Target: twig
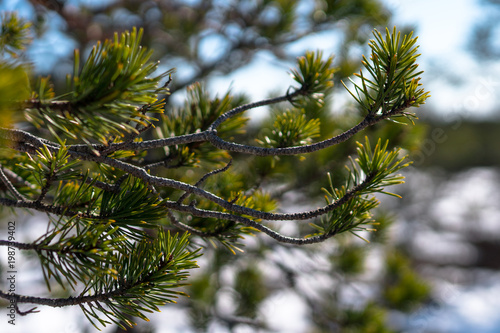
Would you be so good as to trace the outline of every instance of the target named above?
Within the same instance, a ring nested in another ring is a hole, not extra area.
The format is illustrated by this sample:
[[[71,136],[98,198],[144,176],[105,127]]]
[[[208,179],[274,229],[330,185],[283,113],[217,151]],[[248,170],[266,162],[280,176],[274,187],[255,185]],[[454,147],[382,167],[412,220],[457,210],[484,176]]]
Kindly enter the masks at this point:
[[[98,220],[106,219],[106,217],[102,217],[97,215],[69,210],[67,207],[61,206],[48,205],[41,202],[34,201],[30,201],[14,200],[6,198],[0,198],[0,205],[11,207],[23,208],[27,208],[32,209],[43,212],[62,216],[71,217],[77,216],[81,218],[97,219]]]
[[[16,302],[15,307],[16,313],[22,316],[25,316],[32,313],[36,313],[40,312],[40,310],[36,310],[37,308],[38,307],[34,307],[30,309],[25,311],[21,311]]]
[[[187,212],[195,216],[202,217],[208,217],[238,222],[254,228],[281,242],[298,245],[312,244],[322,242],[329,238],[333,237],[337,232],[335,229],[328,233],[308,238],[298,238],[285,236],[255,221],[245,217],[228,213],[200,209],[190,205],[180,205],[179,203],[171,201],[163,201],[163,205],[173,210]],[[313,218],[324,214],[337,208],[357,195],[370,182],[371,178],[367,177],[364,181],[345,193],[341,198],[331,204],[316,210],[298,213],[284,214],[271,213],[259,211],[254,211],[259,213],[260,219],[269,220],[279,220],[283,221],[290,220],[304,220]],[[191,228],[193,227],[185,226]]]
[[[217,234],[204,232],[185,224],[181,222],[175,217],[171,211],[172,210],[167,210],[167,215],[173,225],[177,227],[182,230],[186,231],[194,235],[196,235],[202,237],[213,237],[218,236]]]
[[[32,243],[23,243],[10,241],[4,240],[0,240],[0,246],[7,246],[14,247],[21,250],[33,250],[38,248],[36,244]]]
[[[208,128],[208,132],[212,132],[216,130],[220,124],[228,119],[248,110],[263,106],[269,105],[292,100],[293,98],[302,94],[302,90],[297,88],[293,93],[273,98],[267,99],[261,101],[250,103],[236,107],[226,112],[218,117]]]
[[[133,142],[128,144],[137,148],[141,143],[146,147],[152,148],[162,144],[180,141],[185,143],[208,140],[216,147],[227,150],[257,155],[289,155],[309,153],[345,141],[361,130],[382,120],[403,112],[409,105],[404,106],[391,112],[376,116],[370,114],[354,127],[335,137],[324,141],[309,145],[285,148],[265,148],[242,145],[225,141],[217,136],[215,128],[225,120],[248,109],[287,100],[291,96],[301,94],[300,89],[291,94],[254,103],[247,104],[230,110],[213,122],[209,130],[194,134],[159,140],[153,140],[152,146],[148,141],[140,143]],[[274,220],[304,220],[324,214],[334,209],[337,202],[313,211],[290,214],[279,214],[265,212],[234,204],[196,186],[172,179],[151,175],[144,168],[138,167],[126,162],[105,156],[96,156],[87,145],[85,150],[80,146],[70,146],[69,153],[73,158],[107,164],[128,174],[143,180],[153,190],[155,186],[172,188],[202,197],[215,203],[226,210],[236,213],[250,216],[257,219]],[[57,144],[37,137],[24,131],[12,129],[0,129],[0,138],[7,139],[7,145],[20,151],[32,151],[44,146],[52,151],[56,151],[61,147]],[[0,204],[11,206],[32,208],[57,214],[63,211],[63,207],[57,207],[10,201],[6,199],[0,199]],[[347,199],[355,194],[357,190],[365,185],[366,180],[354,188],[343,197]]]
[[[18,192],[18,191],[10,181],[5,174],[3,170],[3,168],[0,164],[0,179],[8,189],[13,195],[15,198],[21,201],[26,201],[28,200],[25,196]]]
[[[106,293],[98,293],[93,295],[63,298],[46,298],[31,296],[25,296],[13,293],[7,293],[0,290],[0,298],[8,299],[17,303],[27,303],[43,305],[54,307],[60,307],[83,304],[86,303],[91,303],[100,301],[105,303],[114,297],[122,296],[122,295],[126,294],[126,289],[125,288],[121,289],[117,289],[113,291]]]
[[[36,189],[37,187],[33,184],[24,179],[14,172],[8,168],[2,167],[2,171],[4,172],[7,177],[7,178],[11,179],[17,183],[19,183],[26,187],[30,188],[31,189]]]
[[[38,197],[35,201],[35,202],[39,203],[44,199],[52,184],[54,173],[50,173],[45,175],[45,183],[41,189],[40,195]]]
[[[226,141],[217,136],[217,131],[211,131],[207,133],[207,138],[214,147],[233,152],[237,152],[254,155],[261,156],[297,155],[315,152],[338,144],[346,141],[359,132],[367,127],[375,124],[382,120],[390,118],[392,116],[402,113],[402,109],[395,112],[389,113],[376,117],[370,115],[366,116],[361,122],[344,132],[334,137],[312,144],[292,147],[280,148],[268,148],[245,145]]]
[[[331,232],[327,234],[306,238],[292,237],[285,236],[255,221],[245,217],[228,213],[219,212],[199,209],[193,206],[181,205],[175,204],[171,205],[172,202],[169,202],[164,205],[174,210],[186,212],[198,217],[208,217],[220,219],[237,222],[256,229],[266,234],[272,238],[280,242],[298,245],[312,244],[322,242],[327,239],[334,236],[337,232]]]
[[[104,156],[100,156],[69,150],[69,154],[75,158],[92,161],[99,163],[104,163],[121,170],[133,176],[141,179],[152,186],[168,187],[200,196],[215,203],[223,208],[233,212],[251,216],[258,219],[275,220],[293,220],[306,219],[321,215],[331,210],[328,206],[312,212],[307,212],[291,214],[278,214],[268,213],[238,205],[227,201],[210,192],[204,190],[192,185],[179,181],[167,178],[152,175],[142,168],[133,165],[119,160]],[[57,146],[48,145],[35,140],[33,141],[45,145],[52,150],[58,150]],[[381,117],[371,120],[367,117],[364,122],[370,123],[378,121]],[[351,136],[360,129],[352,130],[348,131]],[[367,126],[358,124],[358,126],[363,128]],[[18,150],[22,150],[23,146],[18,146]],[[273,150],[275,148],[259,148],[262,149],[269,149]],[[364,186],[364,182],[357,186]],[[276,150],[287,149],[289,148],[276,149]],[[311,145],[302,147],[310,147]]]
[[[193,185],[197,187],[198,187],[207,179],[211,176],[219,173],[227,171],[232,164],[232,159],[222,168],[220,168],[212,171],[206,174],[199,180]],[[187,192],[186,192],[176,201],[180,204],[191,194]]]

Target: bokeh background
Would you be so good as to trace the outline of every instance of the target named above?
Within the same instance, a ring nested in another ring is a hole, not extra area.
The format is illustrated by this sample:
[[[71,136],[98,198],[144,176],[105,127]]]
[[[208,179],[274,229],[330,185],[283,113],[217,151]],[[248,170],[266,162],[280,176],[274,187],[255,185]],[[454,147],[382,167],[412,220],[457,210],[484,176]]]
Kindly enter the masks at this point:
[[[72,66],[72,52],[75,47],[87,52],[94,43],[133,26],[145,26],[145,43],[153,48],[164,69],[177,68],[169,102],[173,105],[182,102],[186,86],[197,80],[206,81],[210,92],[222,94],[229,89],[235,93],[245,93],[250,100],[257,100],[286,90],[292,82],[287,72],[296,57],[308,50],[322,49],[325,55],[334,53],[339,71],[335,80],[337,87],[328,104],[333,122],[349,124],[353,106],[339,82],[360,69],[360,56],[367,53],[366,43],[373,28],[394,27],[418,35],[423,84],[432,96],[417,112],[419,121],[401,140],[414,163],[405,173],[407,180],[397,191],[404,199],[384,199],[378,216],[390,226],[382,230],[380,245],[376,239],[370,244],[342,238],[319,249],[294,249],[263,240],[247,240],[248,256],[259,263],[253,266],[241,266],[227,253],[213,251],[200,261],[206,268],[193,278],[192,297],[202,302],[172,305],[151,316],[151,323],[140,324],[135,332],[265,332],[389,332],[500,332],[500,60],[500,2],[494,0],[348,1],[86,1],[3,0],[0,10],[17,10],[21,16],[34,22],[34,41],[26,56],[38,74],[51,76],[57,89]],[[11,332],[94,332],[78,309],[52,309],[44,307],[41,313],[18,318],[18,327],[6,327]],[[37,274],[27,257],[20,284],[26,293],[37,292]],[[259,109],[249,115],[255,125],[265,121],[268,110]],[[290,210],[304,204],[300,193],[290,196]],[[269,6],[257,18],[251,15],[257,6]],[[397,283],[386,276],[392,268],[397,274]],[[215,10],[221,8],[238,7],[236,12]],[[116,327],[107,327],[104,332],[119,332]],[[295,22],[288,12],[303,18]],[[324,290],[336,290],[325,298]],[[379,319],[388,325],[374,325]],[[324,257],[322,251],[335,254]]]

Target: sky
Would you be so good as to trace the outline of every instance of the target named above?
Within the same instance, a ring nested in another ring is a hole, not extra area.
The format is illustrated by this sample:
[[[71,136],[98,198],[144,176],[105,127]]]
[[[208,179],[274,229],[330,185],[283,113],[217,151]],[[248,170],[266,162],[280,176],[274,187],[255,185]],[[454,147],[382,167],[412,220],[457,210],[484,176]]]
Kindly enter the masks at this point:
[[[415,33],[419,36],[421,66],[424,71],[423,81],[432,96],[428,103],[438,118],[451,119],[458,117],[474,119],[489,116],[494,113],[498,105],[496,97],[500,92],[500,88],[496,78],[500,72],[500,64],[490,63],[486,66],[474,60],[468,50],[468,42],[473,24],[481,19],[485,9],[479,6],[479,0],[422,0],[418,1],[386,0],[387,5],[393,10],[395,25],[413,25],[417,28]],[[494,281],[488,281],[484,285],[463,289],[454,288],[452,293],[442,299],[442,308],[424,308],[412,319],[414,328],[411,332],[423,332],[437,324],[443,332],[464,332],[491,333],[500,331],[500,316],[496,310],[500,308],[500,284]],[[212,80],[212,85],[222,94],[229,86],[234,91],[246,91],[254,99],[264,98],[263,91],[285,90],[292,82],[287,72],[288,65],[278,63],[265,53],[261,53],[250,65],[237,71],[228,78]],[[46,332],[75,332],[81,321],[72,310],[43,308],[44,317],[50,319],[51,324]],[[51,52],[68,52],[68,46],[62,46],[57,42],[59,37],[55,28],[46,41]],[[18,327],[11,332],[44,331],[36,321],[26,321],[24,327]],[[324,44],[326,36],[318,35],[309,39],[310,49],[316,49],[320,45],[328,49],[334,45]],[[293,303],[293,295],[278,295],[276,301],[288,306]],[[14,8],[21,1],[13,0],[5,0],[0,8]],[[172,322],[183,315],[169,310],[161,315],[172,315]],[[305,310],[298,308],[290,308],[296,318],[300,318]],[[464,82],[460,85],[449,84],[455,77]],[[67,320],[60,322],[62,310]],[[182,328],[178,327],[175,332],[182,332]]]
[[[470,52],[471,28],[480,21],[488,9],[479,6],[480,0],[435,1],[427,0],[420,1],[397,1],[394,7],[396,24],[401,23],[413,24],[417,27],[423,68],[426,72],[423,77],[424,81],[429,77],[429,83],[428,88],[434,96],[429,101],[433,107],[439,111],[442,117],[459,115],[465,117],[479,117],[491,115],[499,105],[495,97],[499,91],[494,74],[498,74],[500,68],[499,64],[490,63],[486,66],[475,59]],[[463,85],[457,86],[450,83],[456,79],[462,81]],[[489,83],[493,87],[486,87]]]

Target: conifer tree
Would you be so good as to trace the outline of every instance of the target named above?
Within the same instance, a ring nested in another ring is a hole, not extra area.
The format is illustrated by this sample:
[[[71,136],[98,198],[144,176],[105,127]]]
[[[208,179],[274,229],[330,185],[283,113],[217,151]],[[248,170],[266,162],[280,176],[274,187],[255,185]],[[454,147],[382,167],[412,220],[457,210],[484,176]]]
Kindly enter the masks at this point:
[[[242,239],[262,234],[277,244],[303,245],[329,242],[345,233],[361,236],[362,231],[378,228],[372,212],[379,205],[377,194],[398,195],[388,191],[387,187],[403,183],[399,171],[410,163],[399,148],[391,149],[387,140],[364,137],[356,143],[356,151],[349,158],[342,181],[338,170],[327,170],[310,184],[320,183],[326,203],[317,202],[314,208],[289,213],[280,211],[284,199],[272,192],[270,178],[300,191],[304,180],[279,178],[283,171],[304,159],[312,161],[316,170],[325,170],[316,154],[334,149],[343,142],[355,141],[354,136],[386,120],[407,124],[413,123],[415,109],[424,103],[429,94],[422,88],[417,62],[417,38],[394,29],[381,32],[375,30],[369,43],[370,55],[362,58],[362,68],[346,87],[362,117],[353,126],[327,138],[322,138],[322,129],[330,120],[321,113],[333,86],[335,74],[334,58],[318,52],[308,52],[296,60],[296,66],[289,71],[295,83],[280,95],[260,101],[248,102],[245,97],[229,93],[214,97],[201,82],[187,87],[186,103],[182,106],[166,105],[165,99],[175,79],[174,69],[160,73],[158,62],[152,61],[153,51],[141,45],[143,30],[134,28],[97,43],[86,58],[75,50],[73,70],[67,77],[64,93],[55,92],[50,77],[35,78],[23,55],[27,43],[29,24],[14,13],[5,13],[2,18],[1,47],[0,109],[2,117],[0,167],[1,210],[41,212],[47,221],[47,232],[28,242],[20,242],[20,232],[1,238],[0,245],[14,251],[28,251],[37,255],[48,293],[56,286],[74,291],[68,298],[43,297],[0,291],[0,297],[12,303],[18,315],[30,314],[40,309],[25,307],[30,304],[58,307],[78,305],[89,321],[98,328],[112,323],[124,327],[184,295],[182,286],[191,283],[194,298],[201,279],[190,281],[189,273],[198,267],[196,260],[205,250],[199,240],[224,248],[226,252],[244,258]],[[238,273],[234,287],[246,300],[235,312],[236,317],[255,317],[256,306],[266,295],[258,295],[259,284],[245,295],[249,281],[258,281],[258,272],[250,265]],[[273,117],[255,134],[244,112],[264,106],[273,107]],[[411,283],[411,272],[401,278],[402,257],[391,260],[393,279]],[[374,318],[377,310],[368,305],[361,315],[343,318],[345,325],[354,317]],[[279,224],[297,224],[297,234],[281,233]],[[387,298],[397,303],[401,293],[389,291]],[[260,170],[260,178],[247,176],[252,168]]]

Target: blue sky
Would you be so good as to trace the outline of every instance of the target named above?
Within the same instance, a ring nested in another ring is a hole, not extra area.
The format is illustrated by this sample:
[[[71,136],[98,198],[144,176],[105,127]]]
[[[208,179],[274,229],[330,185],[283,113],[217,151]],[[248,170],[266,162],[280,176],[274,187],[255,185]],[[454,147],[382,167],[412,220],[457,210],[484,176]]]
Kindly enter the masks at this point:
[[[459,115],[463,117],[478,117],[490,115],[498,106],[496,96],[499,91],[495,80],[492,76],[499,73],[500,65],[493,63],[480,63],[471,55],[469,45],[474,24],[480,22],[488,9],[479,6],[480,0],[435,1],[427,0],[420,1],[399,1],[399,5],[394,5],[395,23],[414,24],[417,28],[417,33],[419,37],[420,51],[422,55],[422,67],[425,71],[423,80],[429,82],[428,88],[432,93],[431,105],[438,110],[443,117]],[[451,85],[449,79],[458,79],[463,81],[463,85],[457,86]],[[484,87],[488,83],[493,87]]]

